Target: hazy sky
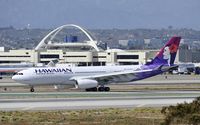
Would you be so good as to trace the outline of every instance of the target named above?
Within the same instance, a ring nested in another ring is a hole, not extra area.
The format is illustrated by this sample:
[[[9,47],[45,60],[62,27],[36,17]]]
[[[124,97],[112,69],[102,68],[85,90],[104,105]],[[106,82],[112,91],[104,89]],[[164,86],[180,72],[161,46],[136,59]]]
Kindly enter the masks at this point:
[[[29,23],[31,28],[53,28],[65,24],[71,23],[80,25],[86,28],[103,28],[101,29],[114,28],[130,29],[137,28],[166,28],[171,25],[174,28],[191,28],[200,30],[200,0],[0,0],[0,27],[5,27],[11,25],[18,28],[25,28]]]

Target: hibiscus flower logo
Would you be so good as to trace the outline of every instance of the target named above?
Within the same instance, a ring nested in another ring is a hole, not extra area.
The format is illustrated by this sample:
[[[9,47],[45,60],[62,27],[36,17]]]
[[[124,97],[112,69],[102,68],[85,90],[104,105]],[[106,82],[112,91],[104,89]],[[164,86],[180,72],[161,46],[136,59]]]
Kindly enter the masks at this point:
[[[170,53],[176,53],[178,49],[178,45],[174,44],[171,44],[170,48],[169,46]]]

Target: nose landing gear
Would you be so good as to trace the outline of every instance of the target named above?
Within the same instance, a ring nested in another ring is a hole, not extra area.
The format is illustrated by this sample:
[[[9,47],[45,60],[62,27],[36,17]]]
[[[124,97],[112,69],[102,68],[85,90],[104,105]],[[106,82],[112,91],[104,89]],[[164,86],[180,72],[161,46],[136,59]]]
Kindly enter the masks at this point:
[[[30,92],[34,92],[35,91],[33,86],[31,86],[30,91]]]

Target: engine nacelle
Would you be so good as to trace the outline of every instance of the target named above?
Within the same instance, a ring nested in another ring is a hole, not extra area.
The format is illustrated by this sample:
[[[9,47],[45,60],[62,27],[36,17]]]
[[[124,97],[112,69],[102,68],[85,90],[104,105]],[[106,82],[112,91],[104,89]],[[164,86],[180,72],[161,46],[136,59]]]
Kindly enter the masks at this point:
[[[96,80],[88,79],[79,79],[81,80],[77,80],[75,86],[77,88],[84,89],[89,88],[93,88],[98,86],[98,82]]]

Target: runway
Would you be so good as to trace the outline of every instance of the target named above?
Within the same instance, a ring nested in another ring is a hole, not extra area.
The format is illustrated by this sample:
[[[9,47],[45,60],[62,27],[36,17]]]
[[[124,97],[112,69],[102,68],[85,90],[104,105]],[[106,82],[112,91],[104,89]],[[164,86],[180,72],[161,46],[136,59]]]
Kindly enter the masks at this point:
[[[75,110],[88,109],[111,108],[124,108],[147,107],[159,107],[171,105],[176,105],[177,103],[190,102],[200,95],[200,91],[137,91],[133,92],[109,92],[105,93],[99,92],[64,92],[42,93],[0,93],[0,111],[26,111],[33,110],[31,111],[37,110],[35,111],[42,110]]]
[[[111,91],[117,91],[115,92],[79,92],[72,90],[66,89],[61,92],[57,92],[51,86],[47,87],[36,87],[36,93],[29,93],[29,88],[23,85],[24,84],[15,83],[11,80],[6,79],[2,79],[0,83],[1,88],[0,91],[0,111],[19,111],[26,110],[24,111],[51,110],[76,110],[87,109],[110,108],[124,108],[147,107],[159,107],[172,105],[176,105],[177,103],[190,102],[200,95],[199,87],[200,79],[199,75],[159,75],[157,76],[143,80],[134,82],[135,85],[111,85]],[[172,90],[168,91],[168,85],[171,85]],[[5,91],[3,87],[10,87]],[[155,84],[154,87],[150,85]],[[145,85],[143,86],[137,86],[139,85]],[[182,91],[186,89],[188,91]],[[122,92],[116,92],[120,90]],[[177,84],[175,86],[172,84]],[[166,86],[162,84],[166,84]]]

